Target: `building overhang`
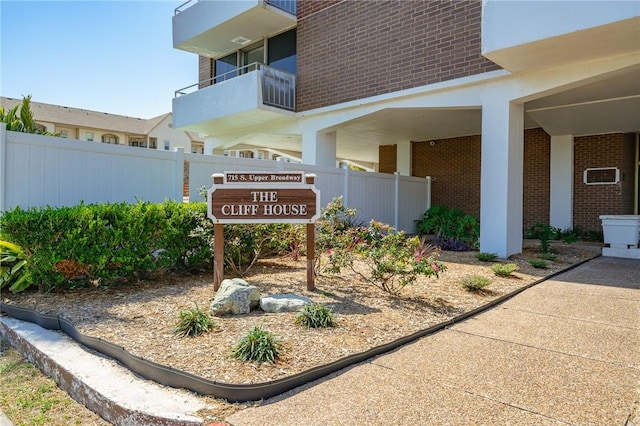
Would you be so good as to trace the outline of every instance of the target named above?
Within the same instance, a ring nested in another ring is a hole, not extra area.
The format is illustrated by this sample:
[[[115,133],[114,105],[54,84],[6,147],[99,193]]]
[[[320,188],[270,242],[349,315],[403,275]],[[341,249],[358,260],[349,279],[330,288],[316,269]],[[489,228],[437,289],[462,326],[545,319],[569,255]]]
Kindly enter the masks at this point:
[[[210,57],[219,57],[243,47],[259,41],[268,36],[290,29],[296,25],[296,16],[270,5],[265,0],[244,0],[242,1],[199,1],[182,11],[176,13],[173,18],[173,44],[174,48]]]

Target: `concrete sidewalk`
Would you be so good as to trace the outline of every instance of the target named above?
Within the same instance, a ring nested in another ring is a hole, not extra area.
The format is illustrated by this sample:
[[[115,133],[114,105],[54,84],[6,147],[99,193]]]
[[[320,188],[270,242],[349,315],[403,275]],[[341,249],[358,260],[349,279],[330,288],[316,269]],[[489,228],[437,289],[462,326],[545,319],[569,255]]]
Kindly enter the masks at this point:
[[[475,425],[479,424],[542,425],[640,425],[638,407],[640,380],[640,260],[598,258],[525,291],[504,304],[432,336],[426,337],[392,352],[264,402],[261,406],[240,411],[226,419],[231,425]],[[90,408],[117,425],[203,425],[197,411],[206,407],[202,399],[184,391],[164,387],[137,377],[115,362],[86,350],[61,333],[45,330],[36,325],[0,315],[0,332],[49,375],[57,377],[65,389]]]
[[[640,425],[638,402],[640,395],[640,261],[601,257],[528,290],[496,308],[388,354],[351,368],[342,373],[269,400],[260,406],[236,413],[226,420],[233,425],[390,425],[499,425]]]

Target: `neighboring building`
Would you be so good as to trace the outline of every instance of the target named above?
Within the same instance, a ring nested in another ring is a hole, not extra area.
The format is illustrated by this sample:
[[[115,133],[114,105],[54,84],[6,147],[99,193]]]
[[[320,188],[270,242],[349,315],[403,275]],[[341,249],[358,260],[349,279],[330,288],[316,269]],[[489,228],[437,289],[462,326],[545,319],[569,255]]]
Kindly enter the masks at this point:
[[[560,228],[599,231],[601,214],[629,214],[638,213],[640,159],[638,141],[640,129],[640,1],[507,1],[495,0],[441,1],[257,0],[235,1],[191,1],[180,6],[173,17],[174,47],[199,54],[199,83],[177,91],[173,101],[174,127],[203,134],[205,154],[218,154],[230,149],[252,149],[297,159],[303,163],[330,166],[346,163],[374,171],[432,177],[432,204],[444,204],[481,217],[481,249],[504,257],[522,251],[522,230],[540,221]]]
[[[103,143],[125,145],[142,148],[165,150],[172,150],[177,147],[183,147],[185,152],[198,153],[203,153],[203,140],[195,133],[174,129],[172,122],[172,112],[149,119],[143,119],[75,108],[35,102],[31,102],[31,109],[37,124],[47,131],[60,134],[61,137]],[[9,109],[22,103],[22,99],[0,97],[0,106]]]

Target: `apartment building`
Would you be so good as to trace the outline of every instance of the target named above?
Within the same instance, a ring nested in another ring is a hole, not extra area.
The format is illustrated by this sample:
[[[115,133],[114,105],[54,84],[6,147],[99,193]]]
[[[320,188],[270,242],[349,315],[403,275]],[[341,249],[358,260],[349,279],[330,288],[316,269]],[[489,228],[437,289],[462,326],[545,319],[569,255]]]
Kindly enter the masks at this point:
[[[42,129],[66,138],[111,144],[125,145],[147,149],[172,150],[177,147],[183,147],[186,152],[203,153],[204,149],[204,141],[197,134],[182,130],[173,129],[172,113],[168,113],[149,119],[137,118],[95,111],[36,102],[31,102],[31,110],[37,123]],[[22,103],[22,99],[0,97],[0,106],[9,109]]]
[[[640,1],[565,1],[435,0],[413,1],[292,0],[190,1],[178,7],[173,18],[174,47],[199,55],[199,82],[177,91],[173,101],[174,127],[204,134],[204,154],[218,154],[229,149],[250,148],[299,159],[303,163],[334,167],[341,162],[380,172],[432,177],[432,203],[459,208],[481,219],[481,249],[504,257],[522,251],[522,230],[540,221],[563,229],[600,230],[599,214],[633,214],[638,212],[640,162],[638,136],[640,129]]]

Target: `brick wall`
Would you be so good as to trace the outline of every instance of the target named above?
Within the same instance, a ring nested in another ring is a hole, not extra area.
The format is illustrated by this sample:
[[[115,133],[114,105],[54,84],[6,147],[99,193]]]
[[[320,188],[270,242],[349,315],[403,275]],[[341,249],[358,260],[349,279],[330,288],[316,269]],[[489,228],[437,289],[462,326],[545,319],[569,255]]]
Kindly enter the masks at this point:
[[[524,159],[523,182],[523,227],[525,230],[538,223],[549,223],[550,194],[550,137],[542,128],[525,129],[524,138]]]
[[[481,135],[433,141],[436,145],[431,145],[430,142],[417,142],[412,145],[412,172],[415,177],[432,176],[432,204],[457,208],[478,218],[480,209]],[[527,229],[538,222],[549,223],[550,153],[550,136],[540,128],[525,130],[524,142],[523,229]],[[395,162],[392,170],[383,171],[382,162],[391,162],[385,157],[390,157],[389,148],[379,149],[380,172],[395,172]]]
[[[300,19],[307,17],[319,11],[327,8],[337,4],[344,0],[297,0],[297,18]]]
[[[397,166],[397,145],[386,145],[382,146],[379,146],[379,157],[378,164],[379,162],[378,171],[381,173],[395,173]]]
[[[599,216],[605,214],[633,214],[634,166],[633,165],[634,140],[633,135],[617,134],[595,135],[574,138],[574,190],[573,213],[574,229],[601,231],[601,222]],[[583,183],[583,173],[586,168],[596,168],[598,167],[617,167],[621,169],[621,182],[614,185],[587,185]]]
[[[199,56],[199,66],[198,81],[206,83],[199,83],[199,88],[210,86],[212,82],[208,81],[214,76],[214,68],[213,59],[203,56]]]
[[[497,65],[481,56],[481,0],[457,1],[420,0],[318,2],[301,0],[299,5],[298,30],[298,53],[297,104],[300,111],[476,74],[498,69]]]
[[[432,176],[432,205],[442,205],[452,208],[457,208],[468,214],[479,218],[480,210],[480,191],[481,139],[480,135],[437,140],[433,146],[429,141],[412,143],[412,174],[419,177]]]

